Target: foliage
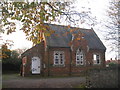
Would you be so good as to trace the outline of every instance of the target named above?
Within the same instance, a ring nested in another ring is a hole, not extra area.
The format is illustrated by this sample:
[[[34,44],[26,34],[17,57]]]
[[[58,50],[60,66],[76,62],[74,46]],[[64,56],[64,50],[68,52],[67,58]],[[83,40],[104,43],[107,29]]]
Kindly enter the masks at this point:
[[[1,47],[0,51],[1,50],[0,54],[0,58],[5,59],[5,58],[9,58],[11,54],[11,50],[9,49],[8,48],[12,46],[13,46],[13,44],[14,42],[10,40],[5,40],[1,46]]]
[[[44,36],[49,36],[55,32],[53,30],[49,30],[48,31],[49,27],[43,23],[59,22],[64,20],[63,19],[63,18],[70,23],[76,24],[76,21],[83,23],[85,22],[85,18],[90,21],[93,20],[87,15],[91,12],[84,11],[80,13],[74,10],[72,10],[73,8],[73,6],[71,6],[73,3],[73,1],[71,0],[68,2],[53,2],[55,1],[47,2],[30,2],[26,1],[22,2],[4,2],[2,5],[2,22],[4,26],[4,29],[7,30],[7,34],[14,32],[15,32],[16,28],[15,23],[11,20],[17,20],[21,22],[22,22],[22,26],[21,30],[26,34],[28,40],[32,41],[34,43],[32,44],[40,43],[43,39]],[[76,16],[77,17],[79,18],[77,20]],[[75,18],[73,18],[74,16]]]
[[[9,49],[8,48],[6,44],[4,46],[3,44],[1,49],[2,53],[1,57],[2,56],[1,58],[4,59],[8,59],[11,55],[11,50]]]
[[[65,3],[59,2],[48,2],[50,3],[46,2],[4,2],[2,9],[2,13],[3,17],[2,20],[4,24],[4,26],[6,26],[5,30],[6,28],[7,30],[7,34],[14,32],[15,32],[16,27],[14,22],[11,21],[11,22],[7,19],[10,18],[12,20],[17,20],[22,22],[23,27],[21,29],[26,35],[28,40],[30,40],[34,43],[39,43],[41,41],[42,37],[42,33],[44,32],[46,36],[49,36],[50,32],[49,33],[46,29],[50,27],[47,26],[43,24],[46,22],[50,22],[56,20],[57,16],[58,18],[60,14],[62,14],[65,9],[65,7],[70,5],[70,3],[66,2]]]
[[[114,63],[109,63],[109,67],[112,68],[118,68],[118,64]]]
[[[2,68],[3,72],[6,71],[10,71],[11,70],[15,71],[19,71],[21,62],[20,58],[18,58],[19,55],[16,50],[15,52],[13,49],[13,51],[9,49],[8,49],[7,45],[2,45],[2,56],[1,54],[2,58]]]

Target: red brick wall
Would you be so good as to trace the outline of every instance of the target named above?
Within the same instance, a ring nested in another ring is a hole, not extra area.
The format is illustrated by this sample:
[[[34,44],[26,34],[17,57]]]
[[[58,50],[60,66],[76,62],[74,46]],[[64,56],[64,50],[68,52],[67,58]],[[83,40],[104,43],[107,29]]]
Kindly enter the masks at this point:
[[[44,62],[42,60],[44,60],[44,42],[41,42],[38,46],[35,46],[29,50],[29,52],[28,51],[26,56],[27,56],[27,64],[25,65],[25,75],[30,75],[31,74],[31,63],[33,63],[31,62],[32,57],[35,57],[36,56],[36,57],[39,57],[41,61],[41,64]],[[41,67],[41,70],[43,67]],[[41,66],[42,66],[42,65]]]
[[[46,59],[45,62],[47,66],[48,63],[48,59],[49,61],[49,66],[46,67],[46,71],[45,69],[44,73],[51,76],[54,75],[60,75],[60,76],[64,75],[68,75],[81,74],[80,72],[81,72],[87,69],[92,68],[99,68],[105,66],[105,62],[104,64],[105,59],[105,55],[104,51],[100,50],[89,50],[89,52],[86,51],[88,50],[83,48],[82,51],[83,49],[85,57],[86,61],[86,62],[85,64],[80,66],[76,66],[76,51],[70,51],[70,48],[49,48],[49,50],[46,55]],[[65,66],[54,66],[54,58],[53,54],[54,56],[54,51],[64,51],[65,55]],[[102,60],[100,65],[94,65],[93,62],[93,54],[95,53],[99,53],[101,57],[101,61]],[[88,62],[88,60],[91,64],[89,66]],[[71,66],[70,64],[71,62]]]
[[[90,60],[90,61],[92,65],[92,66],[97,67],[105,67],[105,52],[102,50],[91,50],[88,52],[88,56],[87,59]],[[94,54],[97,53],[100,55],[101,64],[99,65],[95,65],[93,62],[93,54]]]
[[[44,42],[43,42],[38,46],[34,47],[28,52],[26,53],[28,54],[27,57],[27,63],[25,67],[26,67],[25,70],[25,75],[29,75],[31,74],[30,70],[31,72],[31,58],[34,56],[38,56],[41,60],[41,66],[42,66],[41,70],[41,74],[44,75],[49,76],[53,76],[60,75],[58,76],[67,75],[77,75],[81,74],[81,72],[87,69],[92,68],[96,68],[105,67],[105,52],[102,50],[89,50],[88,52],[87,42],[83,45],[79,44],[79,46],[73,47],[73,51],[70,50],[70,48],[59,48],[55,47],[53,48],[47,47],[46,52],[45,49]],[[65,57],[65,66],[54,66],[54,51],[64,51]],[[78,48],[82,49],[84,53],[86,62],[84,65],[80,66],[76,66],[76,51]],[[95,53],[99,53],[101,57],[102,62],[101,63],[100,65],[94,65],[93,62],[93,54]],[[88,60],[91,64],[89,66],[88,62]],[[45,64],[45,68],[44,66]]]
[[[70,64],[69,66],[70,62],[70,58],[71,60],[70,55],[70,49],[68,48],[49,48],[48,52],[47,50],[46,53],[46,59],[44,60],[46,65],[48,66],[46,68],[48,69],[44,71],[46,72],[43,72],[48,74],[49,71],[49,75],[53,75],[62,74],[66,72],[67,72],[68,75],[69,73],[69,68]],[[54,51],[64,51],[65,59],[65,66],[55,66],[54,63]],[[49,62],[49,66],[47,65]]]

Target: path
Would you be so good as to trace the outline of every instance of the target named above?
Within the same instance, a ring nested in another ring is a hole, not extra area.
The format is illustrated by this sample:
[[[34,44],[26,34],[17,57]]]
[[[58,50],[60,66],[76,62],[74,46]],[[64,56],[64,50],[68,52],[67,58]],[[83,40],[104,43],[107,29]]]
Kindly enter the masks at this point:
[[[3,87],[4,88],[71,88],[75,86],[82,84],[80,83],[85,83],[85,78],[83,77],[70,77],[56,78],[33,78],[35,79],[31,78],[24,78],[24,77],[20,79],[14,79],[4,80],[2,81]]]

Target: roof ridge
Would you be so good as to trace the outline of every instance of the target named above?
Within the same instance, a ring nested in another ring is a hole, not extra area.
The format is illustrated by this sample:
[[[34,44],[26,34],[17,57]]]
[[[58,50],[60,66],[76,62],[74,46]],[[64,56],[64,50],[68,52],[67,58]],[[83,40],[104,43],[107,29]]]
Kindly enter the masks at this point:
[[[87,29],[88,28],[83,28],[70,26],[70,28],[77,28],[83,30],[93,30],[93,28]],[[52,25],[59,26],[62,27],[60,26],[67,27],[69,26],[67,25],[61,25],[57,24],[46,23],[44,24]]]
[[[105,48],[106,51],[106,48],[104,44],[103,43],[94,30],[93,31],[94,33],[97,38],[98,40],[99,38],[98,42],[100,42]]]

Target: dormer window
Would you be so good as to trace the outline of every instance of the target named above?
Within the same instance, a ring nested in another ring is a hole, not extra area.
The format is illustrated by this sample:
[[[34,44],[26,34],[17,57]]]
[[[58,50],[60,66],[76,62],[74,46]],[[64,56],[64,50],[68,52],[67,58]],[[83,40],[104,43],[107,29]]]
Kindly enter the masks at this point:
[[[84,64],[84,60],[83,62],[84,58],[83,51],[80,49],[78,49],[76,53],[76,65],[83,65]]]

